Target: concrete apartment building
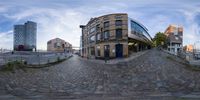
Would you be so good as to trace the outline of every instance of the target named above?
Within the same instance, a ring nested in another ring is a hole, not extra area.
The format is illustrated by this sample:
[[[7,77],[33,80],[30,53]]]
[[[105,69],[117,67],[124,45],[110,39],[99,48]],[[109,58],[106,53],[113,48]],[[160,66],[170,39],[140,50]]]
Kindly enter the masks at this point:
[[[89,58],[95,58],[99,59],[110,58],[115,58],[128,57],[132,52],[136,52],[148,49],[150,49],[152,44],[151,37],[148,32],[147,28],[145,27],[140,23],[128,17],[128,14],[124,13],[114,13],[116,14],[112,14],[104,15],[99,17],[91,18],[89,22],[85,25],[80,25],[80,28],[82,28],[81,44],[81,56]]]
[[[182,49],[183,35],[183,27],[182,27],[175,25],[169,25],[169,26],[164,33],[167,37],[167,50],[172,54],[177,55],[178,51],[180,51]]]
[[[31,51],[36,50],[36,37],[37,29],[37,25],[36,23],[31,21],[27,21],[24,25],[14,25],[14,47],[13,47],[15,51]]]
[[[72,45],[64,40],[63,40],[59,38],[54,38],[56,39],[52,39],[47,42],[47,51],[56,52],[68,52],[66,53],[72,52]]]

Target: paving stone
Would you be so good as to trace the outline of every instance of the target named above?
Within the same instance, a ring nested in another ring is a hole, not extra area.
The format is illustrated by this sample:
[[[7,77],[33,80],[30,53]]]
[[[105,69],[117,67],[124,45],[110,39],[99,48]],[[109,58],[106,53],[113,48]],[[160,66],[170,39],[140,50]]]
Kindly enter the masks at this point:
[[[75,56],[57,65],[45,68],[33,69],[28,68],[26,72],[22,71],[17,71],[14,73],[8,73],[0,72],[0,87],[1,85],[0,91],[6,91],[12,95],[16,95],[20,97],[25,97],[29,99],[50,99],[54,98],[56,99],[73,98],[78,99],[82,97],[87,98],[91,97],[93,98],[100,96],[105,97],[118,96],[119,99],[121,95],[128,97],[132,97],[136,98],[145,97],[141,99],[147,100],[148,96],[144,93],[153,93],[155,92],[154,96],[150,97],[152,100],[160,96],[167,98],[168,95],[162,95],[162,92],[167,93],[181,93],[176,95],[180,96],[184,95],[183,92],[188,93],[189,98],[195,94],[189,95],[192,91],[200,92],[200,79],[199,81],[200,74],[199,72],[186,69],[184,65],[171,60],[167,59],[168,56],[172,56],[163,52],[153,49],[138,57],[137,58],[117,63],[117,61],[111,61],[115,64],[107,64],[88,61],[86,59]],[[2,93],[2,97],[0,94],[0,98],[6,98],[7,95]],[[169,100],[173,100],[170,96]],[[138,94],[137,92],[142,92]]]

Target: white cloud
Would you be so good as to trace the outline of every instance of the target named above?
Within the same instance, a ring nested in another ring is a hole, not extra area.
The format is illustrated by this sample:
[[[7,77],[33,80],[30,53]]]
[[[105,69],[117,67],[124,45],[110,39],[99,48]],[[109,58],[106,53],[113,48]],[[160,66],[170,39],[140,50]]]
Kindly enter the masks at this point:
[[[56,37],[61,38],[72,44],[74,46],[79,46],[80,41],[79,38],[81,34],[81,30],[79,27],[81,21],[81,17],[84,16],[80,13],[72,10],[61,10],[59,11],[51,9],[49,9],[47,10],[41,14],[40,14],[36,17],[32,18],[32,20],[36,21],[38,24],[37,41],[37,48],[42,49],[46,49],[47,41],[51,39],[56,38]]]
[[[156,32],[165,30],[169,24],[182,24],[184,27],[184,43],[188,43],[187,40],[195,40],[199,39],[199,35],[194,31],[199,28],[195,25],[194,18],[194,14],[199,11],[198,7],[194,6],[195,3],[187,3],[192,5],[186,5],[182,3],[179,6],[180,1],[172,2],[174,3],[172,6],[171,2],[166,1],[150,0],[148,3],[144,0],[128,0],[120,1],[122,0],[110,1],[105,0],[99,1],[88,1],[88,3],[79,0],[77,4],[75,1],[50,2],[54,0],[47,1],[40,4],[41,0],[31,1],[23,0],[24,3],[9,2],[5,1],[4,5],[10,5],[9,13],[11,12],[11,14],[3,13],[9,19],[16,20],[17,25],[19,23],[23,24],[25,21],[30,20],[34,21],[38,23],[37,42],[37,48],[42,49],[46,49],[46,42],[50,39],[58,37],[63,39],[71,43],[75,46],[79,46],[80,40],[81,30],[79,27],[80,24],[86,24],[92,16],[93,17],[99,16],[110,13],[128,13],[130,17],[137,20],[143,24],[148,28],[150,33],[152,37]],[[185,18],[185,22],[177,21],[178,20],[176,16],[182,16]],[[0,5],[0,15],[2,11],[6,12],[6,8]],[[174,18],[169,16],[175,14],[176,11],[183,13],[179,15],[174,15]],[[9,33],[7,37],[11,43],[12,39]],[[4,33],[0,33],[1,38],[6,37]],[[11,45],[3,45],[10,48],[13,46]],[[1,41],[0,45],[1,47],[3,43]],[[13,9],[15,9],[13,13],[12,12]],[[75,8],[71,7],[75,6]]]
[[[0,33],[0,41],[1,39],[0,44],[0,48],[12,49],[13,47],[13,40],[12,42],[13,38],[13,36],[12,32],[13,34],[12,30],[6,32]]]
[[[5,12],[7,11],[8,7],[0,4],[0,13]]]

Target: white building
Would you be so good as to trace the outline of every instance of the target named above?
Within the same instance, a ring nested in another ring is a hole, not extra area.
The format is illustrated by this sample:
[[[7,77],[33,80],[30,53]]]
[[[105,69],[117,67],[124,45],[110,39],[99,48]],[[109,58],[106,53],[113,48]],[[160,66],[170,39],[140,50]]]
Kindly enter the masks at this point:
[[[178,52],[182,49],[183,35],[183,28],[179,26],[174,25],[170,25],[166,30],[164,33],[167,37],[167,43],[168,47],[167,45],[167,50],[172,54],[177,55]]]

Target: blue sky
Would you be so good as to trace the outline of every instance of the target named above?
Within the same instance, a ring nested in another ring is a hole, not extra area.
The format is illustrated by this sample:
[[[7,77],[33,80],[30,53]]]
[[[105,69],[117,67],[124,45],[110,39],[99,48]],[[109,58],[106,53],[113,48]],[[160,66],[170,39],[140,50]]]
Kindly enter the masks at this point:
[[[178,25],[183,26],[184,30],[183,36],[184,44],[192,44],[196,41],[200,40],[200,0],[139,0],[0,0],[0,48],[12,49],[13,45],[13,25],[18,24],[22,24],[28,20],[34,21],[38,23],[37,40],[37,48],[46,50],[46,42],[51,39],[58,37],[63,39],[71,43],[75,46],[79,46],[80,40],[81,30],[79,27],[79,25],[87,23],[91,17],[101,16],[102,15],[112,13],[128,13],[129,17],[139,21],[147,27],[151,36],[154,37],[155,33],[159,31],[163,32],[167,28],[169,24],[174,24]]]

